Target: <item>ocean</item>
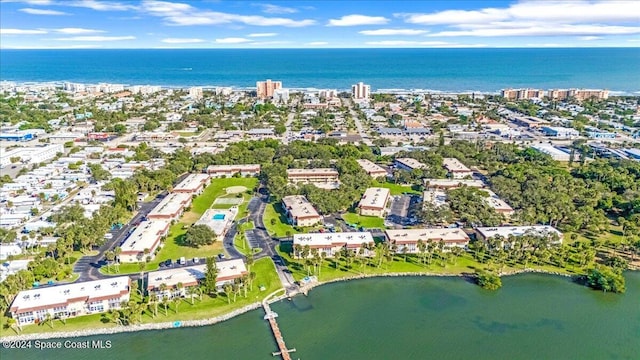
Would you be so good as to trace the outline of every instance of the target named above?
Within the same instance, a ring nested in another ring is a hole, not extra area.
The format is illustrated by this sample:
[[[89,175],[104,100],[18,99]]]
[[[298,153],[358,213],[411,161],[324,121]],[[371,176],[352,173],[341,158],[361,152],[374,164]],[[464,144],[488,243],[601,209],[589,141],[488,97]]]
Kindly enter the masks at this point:
[[[536,274],[525,274],[503,278],[503,288],[494,292],[485,290],[461,278],[419,277],[399,277],[358,280],[327,285],[313,289],[307,297],[301,295],[271,305],[272,310],[279,314],[277,320],[287,346],[297,350],[291,357],[295,359],[341,359],[364,360],[387,359],[558,359],[637,359],[640,352],[640,272],[627,272],[627,294],[607,294],[581,286],[564,277]],[[261,309],[246,313],[223,323],[203,327],[145,331],[59,340],[110,342],[111,348],[42,350],[34,349],[0,350],[3,359],[22,360],[51,359],[80,360],[138,360],[215,358],[220,359],[275,359],[271,354],[277,347],[268,324],[263,318],[264,313]]]
[[[0,50],[0,80],[23,82],[67,81],[85,83],[96,83],[100,82],[178,87],[187,86],[215,86],[254,87],[257,80],[271,79],[282,81],[285,88],[319,88],[350,89],[351,85],[361,81],[371,85],[372,89],[419,89],[448,92],[496,92],[506,87],[559,88],[603,88],[611,90],[613,94],[640,94],[640,48],[556,48],[528,49],[206,49],[74,50]]]

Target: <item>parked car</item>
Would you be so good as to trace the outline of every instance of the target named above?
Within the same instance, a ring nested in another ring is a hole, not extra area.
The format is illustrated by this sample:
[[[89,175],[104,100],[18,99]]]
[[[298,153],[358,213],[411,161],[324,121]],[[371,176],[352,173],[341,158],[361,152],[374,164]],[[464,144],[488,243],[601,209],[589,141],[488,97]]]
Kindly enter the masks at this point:
[[[186,260],[185,257],[180,257],[178,261],[178,262],[180,265],[184,265],[186,264]]]
[[[193,263],[198,264],[199,262],[199,258],[195,257],[194,259],[193,257]]]

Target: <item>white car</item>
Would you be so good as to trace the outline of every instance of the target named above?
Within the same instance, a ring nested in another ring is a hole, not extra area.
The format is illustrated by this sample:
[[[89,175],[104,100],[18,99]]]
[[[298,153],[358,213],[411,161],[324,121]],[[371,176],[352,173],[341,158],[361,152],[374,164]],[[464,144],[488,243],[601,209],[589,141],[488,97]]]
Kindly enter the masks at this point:
[[[109,233],[108,233],[104,235],[104,238],[107,239],[111,239],[113,238],[113,234]]]

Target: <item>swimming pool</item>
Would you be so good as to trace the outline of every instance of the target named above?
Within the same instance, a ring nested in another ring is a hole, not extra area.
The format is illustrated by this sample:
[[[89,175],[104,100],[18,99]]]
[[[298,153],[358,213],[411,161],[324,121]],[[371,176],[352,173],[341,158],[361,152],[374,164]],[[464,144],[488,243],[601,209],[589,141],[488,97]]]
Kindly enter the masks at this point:
[[[212,218],[214,220],[224,220],[225,218],[225,214],[214,214]]]

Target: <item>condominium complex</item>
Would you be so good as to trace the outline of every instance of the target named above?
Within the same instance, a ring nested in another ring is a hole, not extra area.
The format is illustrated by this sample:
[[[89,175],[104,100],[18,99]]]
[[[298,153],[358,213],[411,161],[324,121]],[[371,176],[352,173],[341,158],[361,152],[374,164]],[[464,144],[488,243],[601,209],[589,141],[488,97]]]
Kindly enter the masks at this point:
[[[426,244],[430,242],[437,244],[443,241],[443,250],[448,250],[454,247],[458,247],[465,248],[468,244],[470,239],[466,233],[460,229],[438,228],[432,229],[426,228],[420,229],[400,229],[396,230],[388,229],[384,231],[390,243],[395,244],[397,248],[397,252],[419,253],[418,242],[420,241]]]
[[[415,169],[426,169],[427,167],[426,165],[412,158],[396,158],[394,161],[394,166],[399,169],[409,171],[411,171]]]
[[[192,195],[188,193],[171,193],[164,198],[147,216],[148,219],[158,219],[177,220],[187,207],[191,206]]]
[[[189,288],[198,286],[200,280],[204,279],[207,269],[205,264],[192,266],[176,268],[151,272],[148,273],[147,290],[150,295],[154,294],[160,299],[166,297],[170,299],[176,297],[185,297]],[[216,280],[216,287],[221,290],[224,285],[232,283],[236,279],[248,274],[246,267],[242,259],[234,259],[216,262],[217,275]],[[167,289],[162,289],[164,284]],[[183,285],[178,288],[178,284]]]
[[[287,178],[289,183],[296,184],[302,183],[303,184],[312,184],[322,188],[337,188],[339,185],[339,173],[335,169],[329,168],[315,168],[311,169],[287,169]]]
[[[362,82],[360,82],[352,86],[352,94],[353,98],[357,100],[368,99],[370,96],[370,85],[367,85]]]
[[[311,249],[317,249],[320,256],[332,257],[344,249],[350,250],[356,254],[359,254],[363,244],[374,246],[374,240],[370,232],[342,232],[340,233],[320,233],[294,234],[293,239],[294,248],[297,244],[304,248],[307,246]],[[362,255],[367,256],[372,256],[375,252],[367,249],[363,249]],[[302,255],[294,251],[294,256],[301,257]],[[313,255],[310,251],[307,257],[312,257]]]
[[[552,100],[567,100],[573,98],[578,101],[582,101],[593,98],[599,100],[608,99],[609,95],[609,90],[593,89],[555,89],[548,91],[548,98]]]
[[[161,243],[162,238],[167,235],[171,222],[168,220],[150,220],[141,222],[131,234],[126,239],[121,246],[121,252],[119,256],[119,261],[123,263],[128,263],[145,261],[146,255],[153,259],[155,255],[155,251]]]
[[[242,176],[255,176],[259,175],[262,167],[258,164],[244,164],[240,165],[210,165],[206,171],[212,178],[231,177],[236,174],[240,174]]]
[[[64,318],[101,313],[120,308],[121,303],[129,301],[130,291],[130,279],[127,275],[94,281],[79,282],[55,286],[31,289],[19,292],[12,303],[9,312],[19,325],[24,325],[42,322],[47,318],[47,314],[53,318]]]
[[[475,229],[479,239],[486,242],[490,239],[497,237],[499,237],[503,240],[507,240],[510,237],[520,237],[525,235],[529,235],[538,237],[543,236],[549,238],[552,244],[561,244],[563,240],[563,234],[552,226],[546,225],[536,225],[534,226],[514,226],[492,227],[479,227]]]
[[[545,94],[544,90],[536,89],[532,89],[526,88],[524,89],[503,89],[501,92],[502,97],[511,100],[518,100],[531,99],[535,98],[542,99]]]
[[[265,81],[258,81],[256,84],[257,97],[260,99],[272,98],[276,89],[282,89],[282,82],[278,81],[272,81],[270,78]]]
[[[297,226],[312,226],[322,222],[322,218],[308,200],[303,195],[293,195],[289,196],[283,197],[282,202],[283,207],[291,224]]]
[[[360,215],[369,216],[384,217],[386,210],[390,197],[390,190],[386,188],[377,188],[368,188],[363,195],[358,205],[358,210]]]
[[[365,159],[358,159],[357,162],[363,169],[367,174],[373,178],[386,177],[388,174],[386,170],[378,165],[369,160]]]
[[[479,188],[483,188],[484,184],[481,180],[463,179],[425,179],[424,184],[426,188],[441,189],[453,189],[465,186]]]
[[[186,193],[196,195],[201,194],[205,187],[209,184],[210,176],[207,174],[190,174],[182,181],[174,187],[173,192],[176,193]]]
[[[189,89],[189,97],[195,100],[197,100],[202,99],[203,95],[203,91],[202,87],[192,87],[190,88]]]
[[[448,172],[449,177],[456,179],[463,179],[472,176],[473,172],[456,158],[443,158],[443,166]]]

